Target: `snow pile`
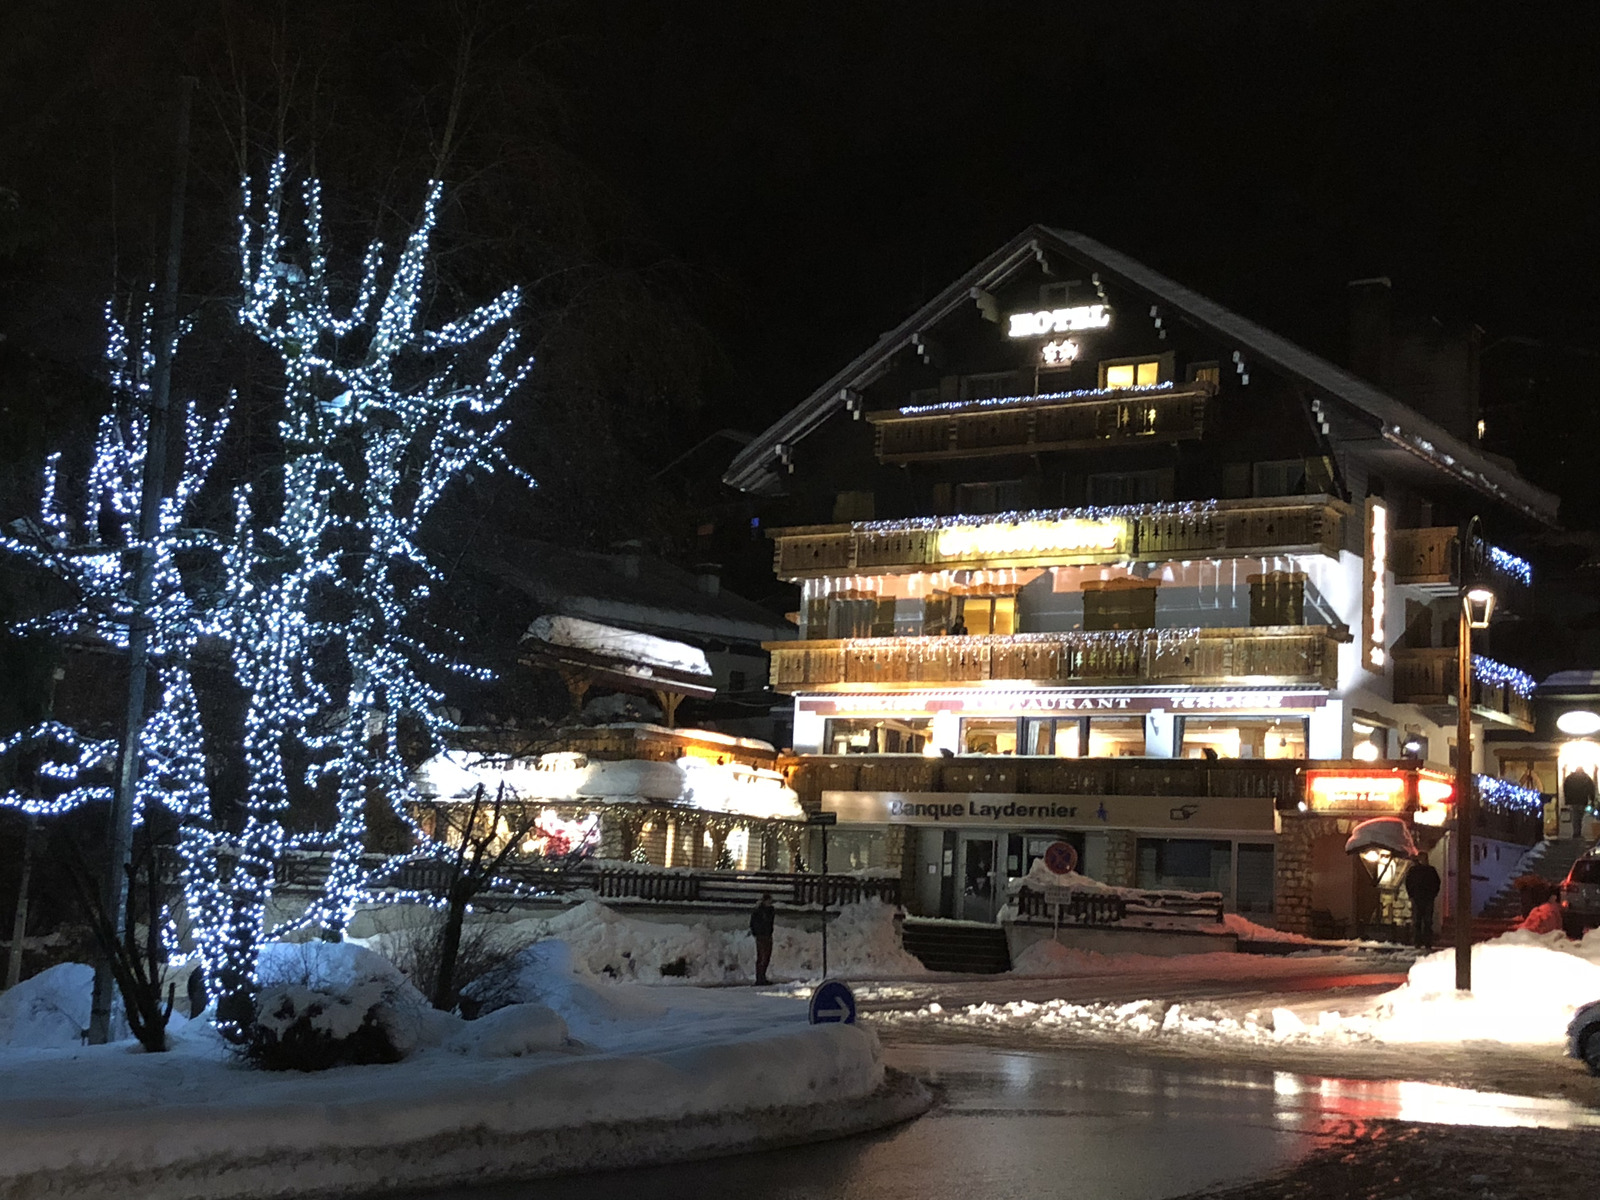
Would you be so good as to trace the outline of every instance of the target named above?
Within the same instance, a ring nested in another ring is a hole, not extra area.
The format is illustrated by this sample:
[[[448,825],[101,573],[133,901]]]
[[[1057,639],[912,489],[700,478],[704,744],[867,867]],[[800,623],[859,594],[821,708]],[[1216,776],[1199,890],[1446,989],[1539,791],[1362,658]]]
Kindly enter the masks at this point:
[[[0,1046],[75,1046],[81,1042],[89,1022],[93,968],[80,963],[62,963],[47,969],[0,994]]]
[[[466,1024],[447,1044],[455,1052],[483,1058],[521,1057],[545,1051],[557,1050],[570,1045],[567,1024],[558,1013],[541,1004],[521,1003],[506,1006]]]
[[[425,1009],[424,1033],[403,1061],[290,1074],[247,1071],[204,1022],[190,1022],[167,1054],[129,1054],[129,1043],[88,1047],[63,1044],[64,1023],[47,1018],[52,1004],[88,994],[89,968],[75,965],[37,978],[3,996],[7,1030],[22,1044],[0,1045],[0,1188],[5,1195],[133,1195],[145,1200],[280,1197],[289,1171],[296,1192],[337,1195],[476,1187],[498,1180],[715,1155],[872,1128],[919,1112],[926,1098],[883,1099],[885,1075],[875,1034],[857,1026],[810,1026],[793,998],[730,989],[654,988],[596,981],[575,968],[569,944],[552,939],[529,949],[518,981],[541,999],[504,1006],[473,1023]],[[298,989],[358,1011],[375,995],[418,999],[388,962],[356,945],[269,946],[262,971],[283,994]]]
[[[1511,933],[1473,948],[1473,991],[1463,995],[1454,990],[1454,951],[1434,953],[1412,964],[1406,982],[1358,1013],[1249,1008],[1217,1002],[1175,1004],[1154,996],[1125,1003],[1075,1004],[1067,1001],[984,1003],[948,1011],[933,1003],[912,1012],[879,1014],[887,1022],[928,1022],[960,1026],[1050,1030],[1089,1036],[1139,1038],[1168,1036],[1272,1044],[1288,1042],[1372,1042],[1395,1044],[1489,1042],[1516,1045],[1560,1045],[1575,1008],[1600,998],[1600,934],[1597,930],[1580,943],[1569,942],[1560,934]],[[1239,978],[1268,979],[1301,971],[1297,961],[1279,958],[1259,959],[1220,954],[1163,958],[1100,955],[1043,942],[1019,955],[1017,972],[1048,975],[1157,974],[1180,980]]]
[[[754,942],[746,930],[715,929],[704,924],[668,924],[629,917],[591,899],[551,918],[520,921],[507,929],[509,940],[539,943],[552,939],[565,944],[573,966],[581,975],[602,979],[658,984],[744,983],[754,979]],[[927,973],[921,963],[902,949],[894,926],[895,908],[876,899],[844,906],[828,928],[829,973],[857,977],[892,977]],[[778,977],[820,977],[822,935],[786,925],[781,918],[775,932],[771,974]],[[538,957],[552,952],[533,946],[518,958]]]
[[[1225,913],[1222,926],[1225,931],[1234,934],[1242,941],[1293,943],[1308,945],[1317,944],[1313,938],[1260,925],[1237,913]]]
[[[1349,1018],[1346,1023],[1357,1029],[1369,1028],[1373,1036],[1388,1042],[1447,1042],[1481,1040],[1515,1044],[1561,1043],[1568,1022],[1577,1007],[1600,998],[1600,940],[1591,936],[1583,944],[1570,943],[1560,932],[1544,934],[1516,931],[1472,948],[1472,993],[1463,996],[1455,991],[1454,951],[1439,951],[1420,960],[1412,967],[1406,984],[1383,997],[1373,1013]]]

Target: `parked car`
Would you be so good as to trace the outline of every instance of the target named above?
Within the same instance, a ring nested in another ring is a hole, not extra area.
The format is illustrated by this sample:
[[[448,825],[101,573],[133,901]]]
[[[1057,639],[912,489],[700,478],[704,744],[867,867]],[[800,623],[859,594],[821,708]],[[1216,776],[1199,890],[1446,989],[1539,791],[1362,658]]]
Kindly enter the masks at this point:
[[[1590,852],[1574,862],[1567,876],[1560,886],[1561,902],[1565,930],[1571,936],[1580,936],[1585,929],[1600,925],[1600,854]]]
[[[1583,1059],[1592,1074],[1600,1075],[1600,1001],[1595,1001],[1581,1007],[1577,1010],[1568,1026],[1568,1056]]]

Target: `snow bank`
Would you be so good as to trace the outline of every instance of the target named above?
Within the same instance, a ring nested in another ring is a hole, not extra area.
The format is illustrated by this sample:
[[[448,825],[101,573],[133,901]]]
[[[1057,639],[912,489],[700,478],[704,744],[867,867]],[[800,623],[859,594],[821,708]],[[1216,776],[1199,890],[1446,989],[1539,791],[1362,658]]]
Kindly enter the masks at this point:
[[[740,989],[652,988],[596,981],[578,966],[569,942],[551,938],[532,947],[519,960],[518,981],[531,996],[471,1023],[440,1013],[404,1061],[299,1074],[251,1071],[201,1022],[190,1022],[167,1054],[130,1053],[130,1044],[66,1046],[45,1001],[88,993],[88,967],[72,967],[6,994],[7,1028],[29,1044],[0,1047],[0,1194],[163,1199],[282,1197],[291,1180],[295,1193],[351,1194],[457,1186],[579,1170],[650,1164],[860,1132],[915,1115],[928,1105],[925,1091],[886,1081],[876,1036],[861,1026],[808,1026],[803,1006],[789,998]],[[277,986],[353,998],[379,985],[394,995],[408,994],[392,965],[356,945],[270,946],[263,971]],[[567,915],[566,931],[607,925],[592,912]]]
[[[552,938],[566,945],[575,969],[591,978],[657,984],[747,983],[754,977],[754,941],[745,930],[714,929],[704,924],[667,924],[633,918],[590,899],[552,918],[523,920],[507,928],[506,939],[539,944]],[[863,978],[927,974],[925,966],[902,949],[894,927],[895,908],[880,901],[872,900],[844,906],[828,927],[829,974]],[[781,918],[774,937],[774,951],[770,974],[778,978],[813,978],[821,975],[821,935],[783,924]],[[536,947],[530,953],[547,954]]]
[[[1291,1042],[1418,1044],[1496,1043],[1514,1045],[1562,1045],[1567,1024],[1576,1007],[1600,998],[1600,931],[1593,931],[1579,944],[1558,934],[1511,933],[1473,948],[1473,990],[1469,995],[1455,992],[1453,951],[1436,952],[1412,964],[1405,983],[1355,1013],[1297,1008],[1252,1009],[1228,1002],[1172,1003],[1156,995],[1123,1003],[1076,1004],[1068,1001],[985,1003],[947,1011],[934,1003],[912,1012],[878,1014],[883,1021],[1049,1030],[1085,1035],[1135,1038],[1171,1036],[1264,1044]],[[1257,981],[1303,973],[1303,964],[1293,959],[1222,954],[1159,958],[1099,955],[1044,942],[1019,955],[1018,973],[1052,975],[1138,974],[1182,980],[1245,978]],[[1328,958],[1328,971],[1340,970],[1338,958]]]
[[[0,993],[0,1046],[55,1047],[80,1045],[90,1020],[93,968],[85,964],[68,962],[52,966]],[[113,995],[112,1034],[117,1039],[128,1037],[129,1033],[120,996]],[[174,1034],[185,1022],[175,1013],[167,1027]]]

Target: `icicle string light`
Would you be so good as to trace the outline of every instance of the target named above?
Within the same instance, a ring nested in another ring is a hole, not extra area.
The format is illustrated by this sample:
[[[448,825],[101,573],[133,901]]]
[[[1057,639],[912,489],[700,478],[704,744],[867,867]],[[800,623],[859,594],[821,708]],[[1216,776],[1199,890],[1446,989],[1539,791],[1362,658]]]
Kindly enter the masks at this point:
[[[1169,381],[1153,384],[1134,385],[1130,387],[1079,389],[1031,395],[1023,395],[937,402],[928,404],[902,406],[896,411],[903,416],[928,415],[947,412],[954,413],[965,410],[1003,408],[1078,399],[1113,399],[1118,397],[1144,395],[1173,390],[1174,384]]]
[[[1492,686],[1509,685],[1518,696],[1525,699],[1531,697],[1537,682],[1525,672],[1482,655],[1473,654],[1472,658],[1473,676],[1481,683]]]
[[[1478,773],[1473,778],[1480,803],[1490,810],[1526,816],[1543,814],[1544,799],[1538,791],[1524,787],[1510,781]]]
[[[979,524],[1014,525],[1025,523],[1082,520],[1157,518],[1167,517],[1199,520],[1215,517],[1219,506],[1215,500],[1151,503],[1115,506],[1090,506],[1066,509],[1022,510],[990,514],[958,514],[851,523],[850,530],[857,533],[890,533],[934,530]]]
[[[1531,587],[1533,574],[1531,564],[1518,556],[1498,546],[1486,545],[1485,551],[1486,559],[1491,568],[1527,587]]]

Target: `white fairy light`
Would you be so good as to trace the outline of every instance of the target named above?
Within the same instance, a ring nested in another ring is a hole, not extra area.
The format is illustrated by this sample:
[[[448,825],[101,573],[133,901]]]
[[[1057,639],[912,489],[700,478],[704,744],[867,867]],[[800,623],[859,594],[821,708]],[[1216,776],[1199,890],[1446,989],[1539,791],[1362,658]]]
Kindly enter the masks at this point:
[[[436,739],[451,730],[430,677],[449,669],[483,677],[438,648],[417,615],[436,574],[421,544],[423,526],[450,485],[467,474],[506,469],[501,408],[532,365],[518,349],[515,288],[457,320],[426,328],[423,285],[441,189],[431,184],[419,222],[386,278],[381,244],[368,247],[354,303],[336,312],[322,232],[320,187],[304,185],[304,221],[292,240],[285,230],[287,167],[281,157],[270,169],[261,213],[245,181],[239,231],[241,326],[277,353],[283,372],[277,431],[283,449],[275,473],[225,486],[227,520],[207,530],[197,504],[224,452],[233,400],[207,415],[194,405],[175,406],[182,438],[176,482],[161,504],[158,534],[148,545],[138,535],[153,324],[148,303],[125,325],[108,306],[107,370],[119,405],[97,427],[79,514],[66,512],[60,460],[47,461],[39,519],[22,533],[0,534],[0,547],[58,575],[74,589],[75,603],[27,623],[26,631],[126,646],[130,621],[146,623],[159,700],[140,737],[140,807],[161,804],[178,817],[186,915],[209,979],[227,996],[249,991],[288,837],[285,825],[295,787],[290,761],[307,763],[305,783],[331,785],[338,804],[334,827],[320,835],[333,860],[326,884],[306,920],[337,937],[368,894],[364,817],[369,797],[381,794],[421,837],[406,809],[412,794],[395,735],[403,714]],[[40,751],[33,792],[0,794],[0,806],[52,814],[110,796],[109,769],[117,747],[48,722],[0,743],[0,755]],[[190,672],[202,643],[225,655],[233,687],[244,700],[242,727],[227,726],[229,707],[201,703]],[[240,796],[215,797],[206,767],[206,735],[240,747],[245,772]],[[134,604],[129,563],[142,551],[155,563],[150,603]]]

